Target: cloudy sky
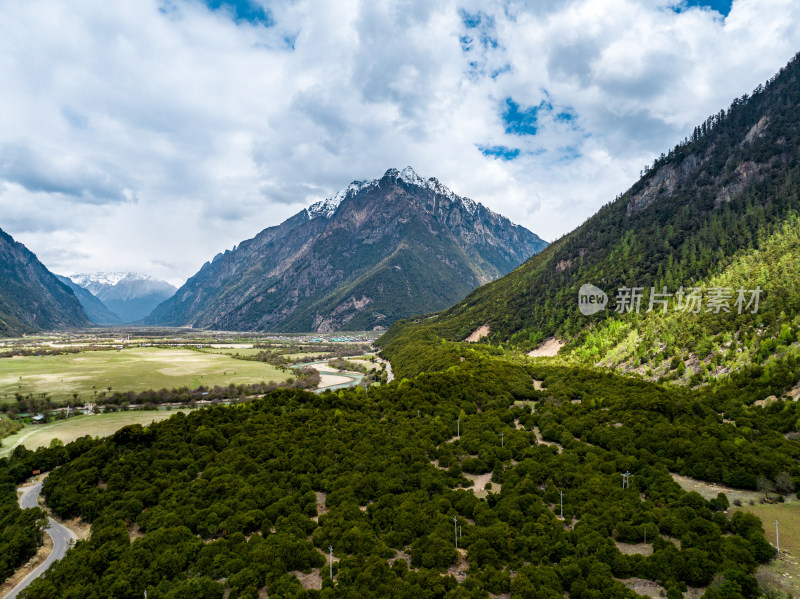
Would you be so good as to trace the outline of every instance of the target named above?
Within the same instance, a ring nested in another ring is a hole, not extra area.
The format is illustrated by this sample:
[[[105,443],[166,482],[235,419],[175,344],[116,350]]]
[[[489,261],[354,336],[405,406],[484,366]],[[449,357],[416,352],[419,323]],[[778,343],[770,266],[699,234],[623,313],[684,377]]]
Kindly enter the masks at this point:
[[[800,3],[795,0],[676,1],[672,0],[344,0],[330,1],[302,0],[0,0],[0,227],[33,250],[50,269],[60,274],[104,270],[139,270],[179,284],[213,256],[357,180],[378,178],[387,168],[411,165],[422,177],[434,176],[457,192],[481,202],[551,241],[570,230],[636,181],[642,167],[690,133],[696,124],[769,78],[800,50]]]

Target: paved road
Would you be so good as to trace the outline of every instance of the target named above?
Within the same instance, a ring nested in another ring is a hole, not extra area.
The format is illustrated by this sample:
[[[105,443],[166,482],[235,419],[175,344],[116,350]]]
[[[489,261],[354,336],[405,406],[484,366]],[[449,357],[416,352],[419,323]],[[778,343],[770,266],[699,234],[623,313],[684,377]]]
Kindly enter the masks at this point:
[[[391,365],[389,361],[379,357],[377,359],[379,363],[382,363],[386,365],[387,375],[388,373],[387,383],[392,381],[393,379],[394,381],[394,376]]]
[[[51,518],[47,518],[49,523],[45,531],[51,538],[53,542],[53,550],[43,563],[34,570],[2,599],[16,599],[19,593],[35,579],[42,575],[54,562],[63,558],[71,543],[78,540],[76,535],[67,528]],[[20,506],[24,508],[38,507],[38,499],[42,486],[42,481],[32,486],[19,488],[23,493],[19,500]]]

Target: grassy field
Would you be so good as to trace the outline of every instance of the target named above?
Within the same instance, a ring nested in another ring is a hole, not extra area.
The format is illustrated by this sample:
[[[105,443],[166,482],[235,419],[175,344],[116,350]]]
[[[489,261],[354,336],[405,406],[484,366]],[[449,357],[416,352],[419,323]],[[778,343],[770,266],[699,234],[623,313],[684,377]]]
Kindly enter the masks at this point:
[[[716,498],[720,492],[724,493],[731,504],[736,500],[740,501],[744,504],[751,502],[758,503],[759,500],[763,498],[763,494],[756,491],[743,490],[730,488],[720,484],[710,483],[672,473],[673,478],[685,491],[692,492],[696,492],[708,500]]]
[[[264,350],[260,349],[250,348],[217,347],[215,348],[204,348],[202,351],[206,353],[224,355],[233,355],[238,354],[242,356],[250,356],[255,355]]]
[[[775,533],[775,520],[779,523],[780,542],[781,554],[779,558],[767,565],[760,567],[757,576],[761,582],[797,596],[800,592],[800,534],[800,501],[795,500],[781,504],[766,504],[744,505],[740,508],[733,508],[752,513],[761,519],[767,540],[774,545],[776,540]]]
[[[775,541],[775,520],[779,522],[780,541],[781,551],[786,550],[800,557],[800,501],[794,500],[784,503],[766,504],[744,505],[735,509],[749,512],[758,516],[762,522],[767,540],[774,545]]]
[[[109,436],[126,425],[135,424],[149,425],[151,422],[163,420],[180,411],[186,412],[186,410],[149,410],[145,411],[133,411],[102,414],[77,416],[50,424],[36,425],[28,425],[19,432],[1,440],[0,457],[5,455],[18,445],[22,445],[32,450],[39,447],[48,446],[53,439],[58,438],[66,444],[88,434],[94,437],[100,437]]]
[[[135,391],[186,386],[193,388],[203,385],[207,386],[279,381],[289,378],[293,375],[262,362],[236,360],[226,355],[181,349],[165,349],[150,347],[103,351],[94,351],[54,356],[35,356],[0,359],[0,402],[14,401],[14,393],[35,394],[48,393],[53,400],[71,399],[74,392],[83,400],[93,399],[94,391]]]

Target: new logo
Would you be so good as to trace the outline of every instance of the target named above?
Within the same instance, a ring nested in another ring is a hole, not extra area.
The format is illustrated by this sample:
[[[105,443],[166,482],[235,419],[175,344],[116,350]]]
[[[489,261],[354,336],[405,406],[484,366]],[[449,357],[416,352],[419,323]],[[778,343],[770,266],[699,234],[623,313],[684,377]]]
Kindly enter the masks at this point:
[[[589,284],[585,284],[580,287],[578,302],[580,312],[584,315],[592,315],[605,309],[608,303],[608,296],[604,291],[593,285]]]

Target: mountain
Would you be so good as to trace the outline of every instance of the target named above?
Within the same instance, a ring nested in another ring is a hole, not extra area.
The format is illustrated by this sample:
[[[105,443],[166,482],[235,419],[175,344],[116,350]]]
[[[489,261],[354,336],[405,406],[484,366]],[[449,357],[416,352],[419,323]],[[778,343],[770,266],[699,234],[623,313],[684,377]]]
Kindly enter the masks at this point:
[[[88,274],[77,274],[69,276],[72,281],[90,292],[124,323],[130,323],[138,321],[145,317],[159,304],[173,295],[176,289],[173,285],[144,274],[125,272],[99,272]]]
[[[469,199],[458,196],[434,178],[422,179],[409,167],[401,171],[389,169],[381,179],[353,183],[330,199],[315,203],[279,225],[268,228],[204,265],[172,298],[162,304],[145,320],[149,324],[189,326],[234,330],[313,331],[358,330],[386,327],[399,318],[446,307],[461,299],[474,288],[508,272],[548,245],[535,234]]]
[[[105,306],[102,301],[97,298],[87,289],[76,284],[70,278],[59,275],[55,275],[58,280],[69,287],[78,299],[88,318],[93,323],[99,325],[115,325],[122,324],[122,320]]]
[[[765,366],[772,359],[791,360],[798,351],[800,247],[797,216],[800,207],[800,62],[796,56],[779,74],[696,127],[692,135],[653,163],[627,192],[600,209],[594,216],[507,276],[475,290],[461,302],[434,316],[396,324],[381,340],[388,354],[413,360],[418,351],[411,339],[425,338],[430,345],[443,339],[459,343],[481,326],[491,343],[528,351],[553,335],[568,344],[563,351],[583,361],[632,370],[652,378],[681,378],[697,384],[736,371]],[[585,316],[579,309],[579,289],[590,284],[608,295],[608,308]],[[637,312],[617,313],[619,289],[642,288],[642,309]],[[679,300],[692,288],[699,288],[703,303],[699,311],[679,309]],[[741,288],[745,302],[753,298],[752,290],[761,289],[758,313],[736,309]],[[651,288],[673,295],[648,313]],[[714,311],[714,293],[729,294]],[[457,351],[438,364],[445,368]]]
[[[10,235],[0,229],[0,336],[16,336],[46,330],[90,326],[83,309],[72,291],[58,280],[23,244],[14,241]]]

